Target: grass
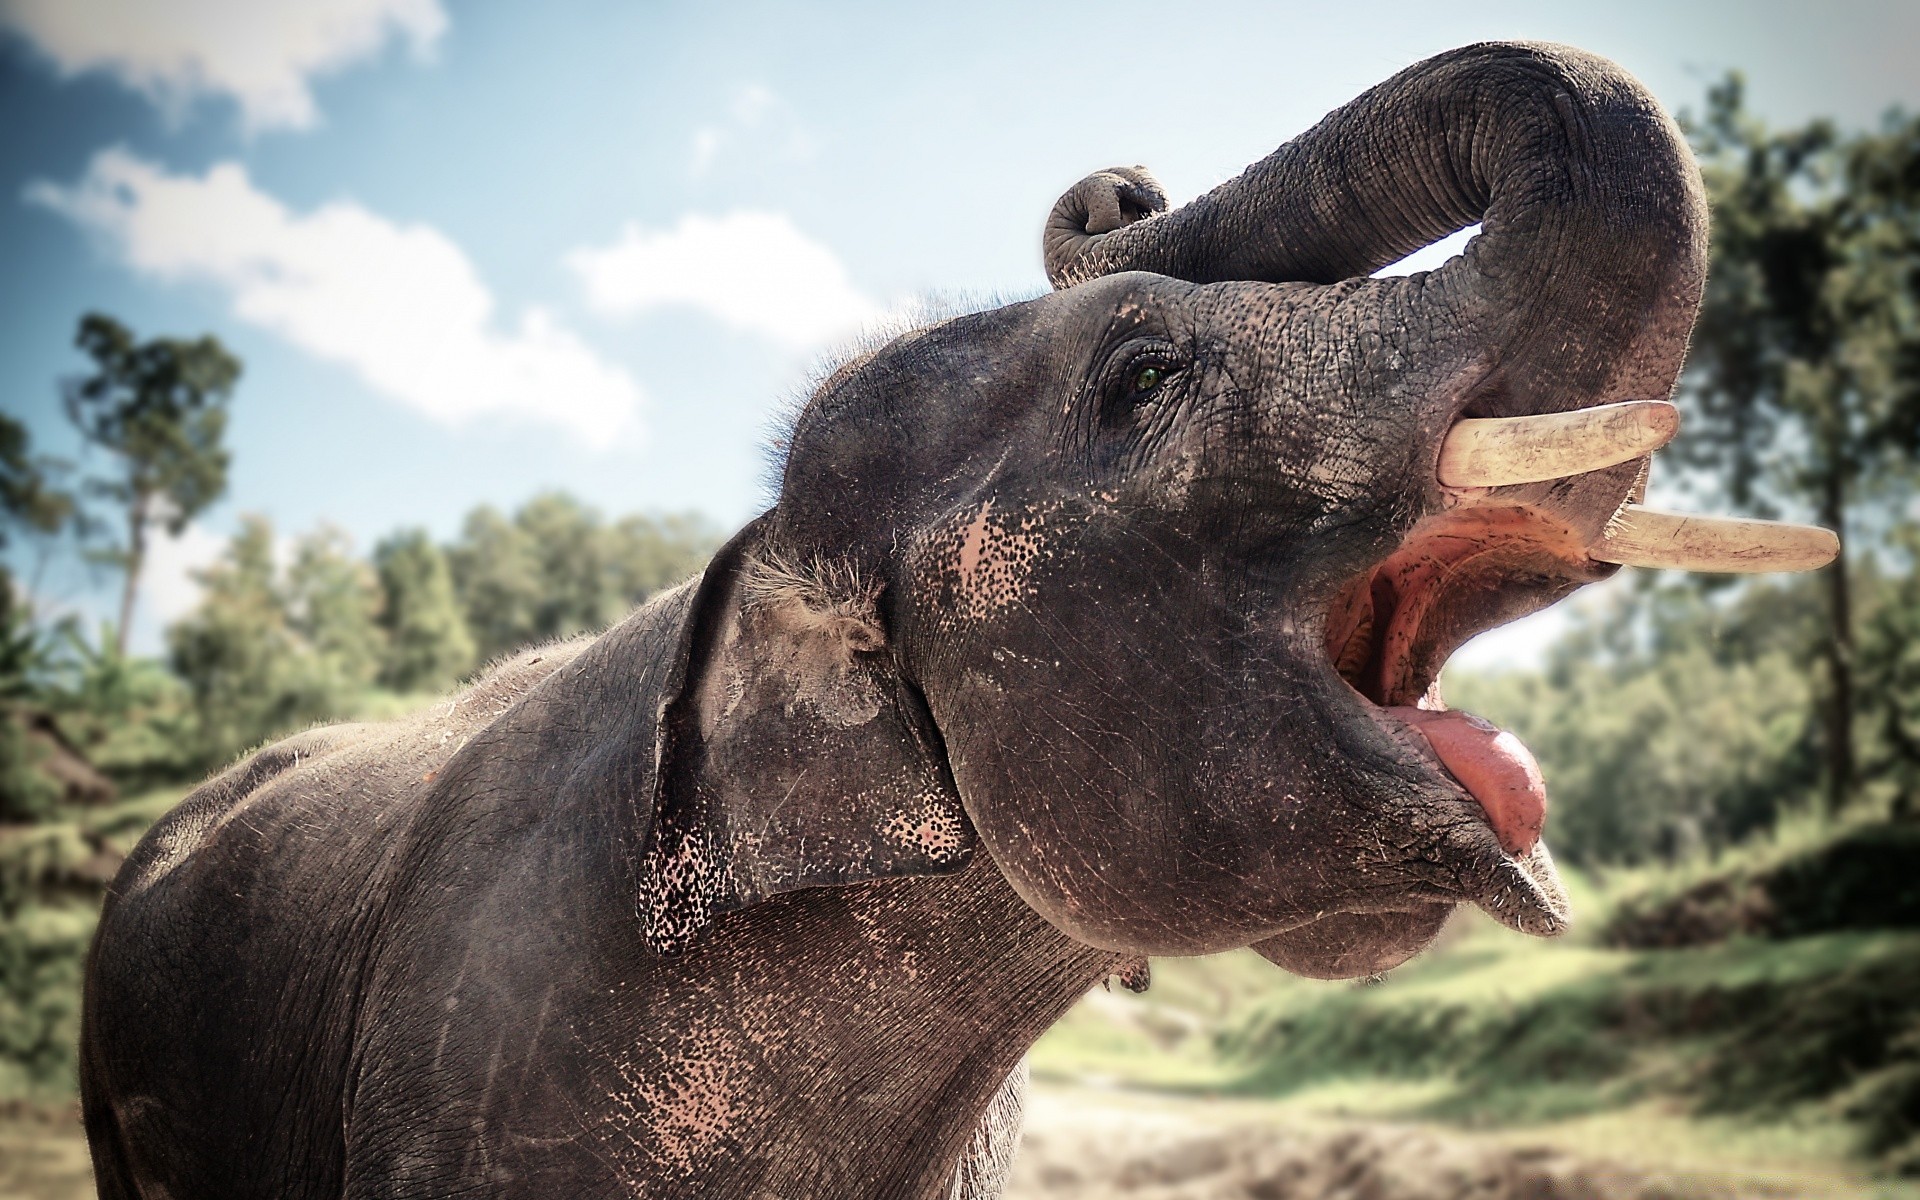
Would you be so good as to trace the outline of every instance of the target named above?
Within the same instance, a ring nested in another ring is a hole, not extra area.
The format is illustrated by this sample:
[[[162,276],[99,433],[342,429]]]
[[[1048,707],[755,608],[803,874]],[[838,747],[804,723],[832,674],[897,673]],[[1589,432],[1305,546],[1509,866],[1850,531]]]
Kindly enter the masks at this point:
[[[1766,876],[1797,860],[1813,859],[1824,849],[1851,836],[1886,828],[1889,819],[1886,804],[1857,803],[1841,816],[1830,816],[1817,804],[1807,803],[1785,809],[1772,827],[1737,844],[1671,862],[1652,862],[1632,868],[1610,868],[1592,882],[1604,916],[1655,909],[1716,882],[1735,884]]]
[[[0,1097],[50,1103],[70,1099],[75,1089],[74,1047],[78,1036],[80,981],[83,958],[97,921],[100,884],[151,823],[178,801],[187,789],[170,787],[95,810],[83,810],[69,820],[16,828],[0,833],[0,968]]]
[[[1472,913],[1457,918],[1436,948],[1377,984],[1330,983],[1290,978],[1250,954],[1154,962],[1155,986],[1144,996],[1096,993],[1043,1039],[1031,1059],[1038,1080],[1237,1097],[1297,1113],[1425,1122],[1552,1142],[1570,1149],[1650,1164],[1850,1179],[1846,1193],[1920,1197],[1920,1186],[1901,1180],[1920,1168],[1920,933],[1899,930],[1849,931],[1778,940],[1744,938],[1682,951],[1617,949],[1602,944],[1600,934],[1624,890],[1644,901],[1649,877],[1615,878],[1604,887],[1570,872],[1585,929],[1550,944],[1518,937]],[[1793,830],[1742,858],[1738,870],[1769,870],[1819,852],[1837,833],[1830,827],[1822,837]],[[1708,877],[1695,870],[1673,893]]]

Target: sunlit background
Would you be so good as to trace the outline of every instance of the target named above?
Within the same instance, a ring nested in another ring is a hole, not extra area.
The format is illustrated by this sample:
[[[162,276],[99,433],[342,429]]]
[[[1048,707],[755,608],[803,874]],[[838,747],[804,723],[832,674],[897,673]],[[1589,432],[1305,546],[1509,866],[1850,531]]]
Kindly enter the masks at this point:
[[[143,336],[213,333],[245,363],[227,437],[235,458],[227,498],[156,550],[132,645],[157,652],[163,627],[194,604],[191,570],[212,560],[242,512],[266,515],[283,536],[331,522],[365,548],[403,522],[447,538],[476,503],[508,507],[556,486],[608,512],[694,509],[731,528],[764,506],[763,448],[770,418],[832,346],[889,310],[935,294],[1027,296],[1045,289],[1038,252],[1040,222],[1058,193],[1091,169],[1144,162],[1179,201],[1210,188],[1391,72],[1440,50],[1488,37],[1560,39],[1620,60],[1674,110],[1700,109],[1707,86],[1733,68],[1747,72],[1753,111],[1783,126],[1820,114],[1858,125],[1920,95],[1920,9],[1910,4],[1613,4],[1574,14],[1535,4],[1220,5],[1177,11],[1164,5],[445,5],[433,0],[265,3],[8,0],[0,62],[1,395],[44,453],[80,458],[56,385],[87,365],[71,344],[80,313],[106,311]],[[42,577],[50,603],[85,604],[83,580]]]
[[[465,650],[396,667],[368,649],[361,682],[386,698],[311,702],[376,715],[397,711],[524,634],[569,631],[656,587],[769,502],[766,447],[781,415],[840,344],[931,304],[1044,290],[1038,235],[1058,193],[1090,170],[1143,163],[1179,203],[1234,174],[1356,93],[1432,53],[1477,40],[1535,38],[1571,42],[1630,68],[1674,112],[1694,115],[1734,70],[1745,76],[1744,117],[1786,130],[1829,117],[1845,135],[1920,106],[1920,4],[442,4],[441,0],[0,0],[0,407],[25,433],[20,461],[72,495],[97,528],[11,526],[4,548],[23,628],[43,635],[69,707],[88,688],[161,688],[110,716],[71,710],[59,735],[145,810],[115,821],[62,825],[33,862],[92,862],[136,831],[202,762],[247,743],[270,716],[211,733],[204,694],[179,706],[201,755],[164,759],[164,682],[129,683],[142,669],[192,680],[244,603],[248,553],[264,580],[306,562],[389,590],[370,637],[397,639],[393,580],[434,569],[468,606]],[[1355,1115],[1521,1130],[1555,1151],[1745,1166],[1797,1194],[1893,1194],[1920,1149],[1864,1148],[1848,1103],[1920,1120],[1920,1022],[1881,1032],[1909,1071],[1879,1108],[1847,1080],[1759,1113],[1595,1065],[1620,1032],[1608,1005],[1780,1005],[1779,1038],[1818,1004],[1790,981],[1917,960],[1907,934],[1806,944],[1786,967],[1750,946],[1756,924],[1676,960],[1649,949],[1668,934],[1513,958],[1528,948],[1476,927],[1400,993],[1405,1011],[1367,1007],[1372,991],[1286,991],[1261,963],[1177,964],[1145,999],[1100,995],[1035,1059],[1043,1087],[1025,1195],[1323,1195],[1322,1191],[1181,1191],[1240,1170],[1281,1142],[1210,1142],[1186,1167],[1142,1167],[1131,1183],[1074,1165],[1080,1145],[1114,1137],[1073,1123],[1079,1094],[1117,1081],[1232,1095],[1234,1121],[1268,1121],[1273,1096],[1314,1097],[1298,1127]],[[1608,754],[1661,743],[1661,774],[1623,812],[1675,796],[1754,792],[1746,824],[1718,808],[1693,823],[1575,815],[1577,886],[1616,927],[1631,916],[1620,888],[1687,896],[1717,863],[1761,877],[1792,853],[1825,853],[1837,819],[1820,802],[1819,671],[1812,650],[1690,666],[1619,631],[1816,626],[1819,593],[1667,592],[1609,625],[1632,580],[1607,587],[1582,623],[1557,610],[1483,637],[1454,659],[1463,690],[1549,746],[1573,788],[1600,789],[1622,770],[1567,713],[1630,711],[1610,686],[1726,726],[1717,705],[1764,700],[1769,727],[1720,740],[1709,726],[1619,728]],[[87,443],[62,404],[98,364],[74,345],[83,314],[100,313],[139,339],[212,335],[243,367],[227,404],[225,486],[174,533],[155,528],[125,641],[130,658],[100,665],[120,610],[124,512],[85,481],[112,476],[113,454]],[[59,1107],[67,983],[1,955],[0,1090]],[[616,582],[559,615],[473,610],[490,545],[530,554],[543,537],[594,542]],[[1490,1094],[1462,1063],[1427,1073],[1384,1061],[1414,1055],[1424,1019],[1472,1008],[1491,979],[1525,980],[1475,1036],[1512,1045],[1547,1082],[1476,1107],[1447,1087]],[[1352,1151],[1416,1175],[1436,1163],[1473,1174],[1480,1143],[1404,1141]],[[1895,786],[1868,776],[1907,716],[1862,733],[1861,796],[1854,820],[1878,819]],[[1852,517],[1875,536],[1913,521],[1908,483],[1878,485]],[[31,1108],[18,1154],[44,1139],[50,1180],[72,1166],[72,1128]],[[1126,1117],[1143,1147],[1178,1142],[1157,1099]],[[1582,681],[1570,663],[1652,653],[1643,671]],[[21,935],[35,947],[83,943],[89,916]],[[1780,514],[1817,516],[1804,488],[1759,497]],[[1718,914],[1745,901],[1745,881],[1686,903]],[[1913,603],[1910,592],[1871,592],[1870,617]],[[1743,763],[1788,763],[1790,775],[1737,776]],[[1676,1033],[1671,1063],[1711,1055]],[[1876,560],[1884,578],[1912,570],[1897,550]],[[1436,265],[1461,237],[1394,269]]]

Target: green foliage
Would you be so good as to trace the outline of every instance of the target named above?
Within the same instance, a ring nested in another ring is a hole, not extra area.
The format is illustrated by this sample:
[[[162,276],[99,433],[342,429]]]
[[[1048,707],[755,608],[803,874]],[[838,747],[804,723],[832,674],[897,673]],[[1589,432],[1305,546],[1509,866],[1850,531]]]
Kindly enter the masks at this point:
[[[37,698],[49,655],[46,639],[14,594],[11,580],[0,575],[0,822],[33,820],[50,811],[59,798],[60,788],[40,767],[44,750],[30,739],[23,720],[28,706]]]
[[[1908,568],[1903,574],[1874,569],[1863,592],[1859,681],[1864,700],[1861,733],[1866,749],[1865,779],[1887,785],[1895,813],[1920,819],[1920,526],[1897,527],[1889,537],[1895,548],[1893,560],[1904,560]]]
[[[1736,73],[1710,91],[1704,120],[1690,124],[1712,203],[1713,235],[1710,280],[1689,363],[1689,420],[1674,451],[1711,470],[1734,502],[1844,508],[1862,497],[1858,489],[1912,483],[1914,451],[1920,450],[1920,390],[1912,367],[1920,360],[1920,303],[1914,275],[1920,250],[1920,120],[1892,116],[1879,133],[1843,134],[1823,119],[1787,132],[1769,130],[1744,108],[1744,82]]]
[[[1551,650],[1545,671],[1447,677],[1448,702],[1513,729],[1541,761],[1552,799],[1551,834],[1557,855],[1578,863],[1633,862],[1730,844],[1771,825],[1783,805],[1804,794],[1818,774],[1810,733],[1812,695],[1804,657],[1792,649],[1795,614],[1804,601],[1805,584],[1762,584],[1735,596],[1707,597],[1686,586],[1657,588],[1626,596],[1609,609],[1585,612],[1574,630]]]
[[[344,702],[340,679],[328,671],[327,661],[306,651],[289,616],[286,595],[275,564],[272,527],[261,517],[248,517],[220,561],[197,576],[204,593],[198,610],[168,630],[170,657],[174,669],[191,693],[201,760],[209,764],[225,761],[270,736],[336,713]]]
[[[164,661],[119,654],[109,625],[89,644],[71,625],[62,631],[69,645],[49,711],[87,761],[128,790],[141,790],[170,783],[198,773],[204,766],[189,689]],[[104,702],[92,698],[104,695],[114,698]]]
[[[1221,1031],[1219,1051],[1244,1066],[1234,1090],[1258,1094],[1286,1093],[1345,1077],[1434,1082],[1415,1110],[1420,1115],[1474,1123],[1535,1124],[1632,1105],[1652,1096],[1676,1096],[1701,1116],[1732,1114],[1775,1122],[1813,1105],[1828,1120],[1855,1123],[1863,1152],[1883,1155],[1920,1132],[1920,1113],[1899,1108],[1912,1072],[1912,1044],[1920,1028],[1920,937],[1882,934],[1807,938],[1784,944],[1742,943],[1684,953],[1535,949],[1478,943],[1459,948],[1429,971],[1411,967],[1377,988],[1285,986]]]
[[[331,686],[342,691],[359,691],[374,682],[385,647],[379,620],[382,599],[379,579],[370,565],[352,555],[347,535],[336,529],[323,528],[300,539],[295,546],[294,560],[287,574],[286,593],[289,626],[316,659],[319,671],[333,681]]]
[[[723,542],[722,534],[712,523],[694,512],[654,516],[630,513],[611,525],[605,534],[613,595],[618,598],[617,610],[633,607],[652,595],[695,575]]]
[[[1611,944],[1629,948],[1674,948],[1715,943],[1748,934],[1782,939],[1849,930],[1920,929],[1920,825],[1862,821],[1831,830],[1815,842],[1783,853],[1733,856],[1710,874],[1680,884],[1673,871],[1656,878],[1655,886],[1622,891],[1602,936]]]
[[[27,729],[17,715],[9,712],[0,717],[0,824],[38,820],[54,812],[61,798],[61,786],[41,767],[47,749],[29,737]]]
[[[133,799],[89,809],[69,809],[53,819],[0,831],[0,918],[8,918],[33,906],[71,902],[93,906],[122,859],[148,827],[184,796],[186,787],[159,789]]]
[[[52,658],[51,638],[33,622],[25,597],[18,593],[10,570],[0,564],[0,822],[31,820],[51,811],[63,794],[60,785],[43,769],[48,748],[29,735],[27,724],[42,698]],[[75,511],[73,498],[50,482],[59,466],[31,454],[29,433],[23,424],[0,413],[0,549],[5,549],[18,531],[51,535],[73,519]]]
[[[105,808],[72,812],[39,824],[0,831],[0,1096],[70,1096],[74,1085],[81,973],[103,890],[124,854],[152,822],[181,798],[180,790],[167,790]]]
[[[27,908],[0,924],[0,1093],[15,1095],[70,1091],[73,1085],[74,1047],[77,1043],[81,972],[86,947],[96,920],[93,905],[73,904]]]
[[[30,454],[30,436],[24,424],[0,412],[0,549],[8,544],[10,533],[17,527],[41,533],[54,533],[73,517],[75,510],[74,497],[55,486],[51,479],[61,470],[61,465]]]
[[[381,620],[388,639],[380,680],[388,686],[407,691],[445,688],[474,666],[476,650],[454,591],[446,557],[423,530],[407,530],[391,536],[375,548],[374,563],[385,600]]]
[[[1914,452],[1920,449],[1920,120],[1891,115],[1879,133],[1844,135],[1824,120],[1790,131],[1771,131],[1745,111],[1742,81],[1736,74],[1710,92],[1706,115],[1692,130],[1708,187],[1713,223],[1711,271],[1682,394],[1688,418],[1671,454],[1697,468],[1689,482],[1745,506],[1809,512],[1844,535],[1854,553],[1886,532],[1876,516],[1896,511],[1920,479]],[[1805,648],[1825,666],[1821,695],[1823,770],[1828,806],[1836,811],[1858,798],[1858,664],[1872,661],[1858,652],[1850,574],[1844,560],[1827,571],[1823,629]]]
[[[190,520],[224,492],[230,456],[223,446],[227,403],[242,367],[211,335],[192,340],[161,338],[139,343],[125,326],[102,314],[88,314],[81,322],[75,344],[95,361],[96,372],[69,385],[65,399],[69,417],[88,441],[123,459],[124,476],[95,483],[95,491],[124,506],[136,506],[162,497],[171,505],[164,515],[147,512],[177,535]]]
[[[548,492],[531,499],[509,519],[489,505],[470,512],[459,538],[447,552],[468,625],[482,659],[493,659],[527,643],[608,627],[648,595],[694,573],[718,544],[718,536],[706,522],[690,516],[653,517],[632,515],[608,526],[596,512],[562,493]]]
[[[1812,670],[1824,641],[1828,584],[1814,576],[1767,579],[1710,591],[1680,577],[1647,581],[1603,607],[1576,608],[1573,629],[1550,650],[1543,670],[1485,674],[1448,672],[1448,702],[1512,729],[1540,759],[1552,799],[1550,834],[1557,855],[1582,864],[1628,864],[1680,858],[1696,847],[1719,851],[1772,828],[1784,813],[1808,802],[1822,784],[1825,735],[1820,677]],[[1854,793],[1868,811],[1911,809],[1920,789],[1920,556],[1892,553],[1858,559],[1849,575],[1859,628],[1859,691],[1851,708],[1859,774]],[[1898,545],[1920,537],[1920,528],[1895,524],[1887,536]]]
[[[478,507],[468,514],[459,540],[448,550],[449,562],[461,596],[465,615],[479,653],[490,659],[535,638],[541,604],[541,577],[532,542],[526,531],[491,506]]]

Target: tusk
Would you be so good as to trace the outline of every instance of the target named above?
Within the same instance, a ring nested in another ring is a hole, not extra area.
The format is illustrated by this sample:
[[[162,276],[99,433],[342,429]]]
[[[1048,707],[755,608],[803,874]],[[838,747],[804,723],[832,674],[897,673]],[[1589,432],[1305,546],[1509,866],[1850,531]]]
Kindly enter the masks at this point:
[[[1670,513],[1631,504],[1625,506],[1608,531],[1588,552],[1593,560],[1630,566],[1674,569],[1701,572],[1764,572],[1813,570],[1830,564],[1841,550],[1838,535],[1826,528],[1760,520]]]
[[[1469,418],[1455,422],[1442,445],[1437,471],[1441,485],[1454,488],[1491,487],[1543,481],[1591,472],[1648,455],[1671,440],[1679,428],[1679,411],[1666,401],[1631,401],[1587,407],[1562,413],[1506,418]]]

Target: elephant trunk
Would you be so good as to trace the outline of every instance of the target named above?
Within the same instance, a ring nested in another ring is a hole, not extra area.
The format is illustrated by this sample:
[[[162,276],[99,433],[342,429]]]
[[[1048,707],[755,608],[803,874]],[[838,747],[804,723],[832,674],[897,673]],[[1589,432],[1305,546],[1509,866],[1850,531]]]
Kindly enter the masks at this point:
[[[1418,63],[1341,108],[1231,181],[1181,207],[1103,232],[1078,216],[1116,207],[1088,199],[1104,177],[1117,190],[1122,221],[1140,211],[1147,190],[1136,172],[1096,175],[1061,199],[1047,225],[1047,271],[1057,288],[1124,270],[1145,270],[1202,283],[1234,280],[1328,284],[1365,275],[1477,220],[1483,227],[1466,254],[1427,278],[1395,281],[1398,315],[1381,332],[1417,356],[1436,350],[1485,369],[1468,406],[1474,416],[1566,410],[1612,400],[1664,398],[1676,379],[1705,278],[1707,221],[1700,175],[1674,123],[1636,80],[1607,60],[1561,46],[1511,43],[1470,46]]]

